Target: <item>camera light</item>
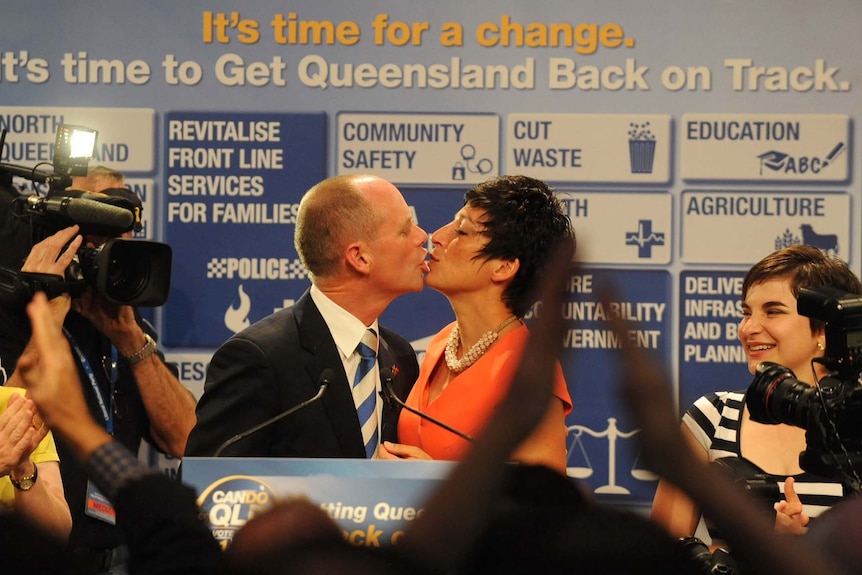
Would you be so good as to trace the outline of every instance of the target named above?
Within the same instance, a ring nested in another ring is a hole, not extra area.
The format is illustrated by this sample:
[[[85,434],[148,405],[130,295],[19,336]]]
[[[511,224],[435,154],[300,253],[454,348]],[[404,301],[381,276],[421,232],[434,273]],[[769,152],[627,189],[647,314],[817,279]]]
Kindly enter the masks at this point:
[[[83,176],[87,174],[87,167],[89,159],[93,157],[98,131],[85,127],[62,124],[58,127],[53,158],[53,166],[56,173],[75,176]]]
[[[90,158],[92,157],[96,139],[96,131],[90,131],[74,130],[70,138],[70,157],[74,158],[83,157]]]

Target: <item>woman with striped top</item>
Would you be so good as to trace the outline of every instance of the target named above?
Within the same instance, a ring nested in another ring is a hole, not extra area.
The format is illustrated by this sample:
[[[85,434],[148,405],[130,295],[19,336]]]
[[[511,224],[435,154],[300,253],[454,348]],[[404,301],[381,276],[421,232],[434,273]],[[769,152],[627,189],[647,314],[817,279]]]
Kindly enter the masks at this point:
[[[774,362],[790,369],[801,382],[813,384],[828,374],[826,368],[812,360],[825,354],[825,322],[797,314],[797,297],[801,288],[825,286],[862,295],[862,284],[845,262],[810,246],[796,245],[772,253],[753,266],[745,276],[742,288],[742,316],[738,332],[752,375],[761,362]],[[787,424],[769,425],[753,421],[745,404],[746,390],[735,392],[721,392],[702,397],[684,414],[682,426],[683,434],[705,461],[725,460],[740,463],[735,469],[745,468],[768,484],[775,484],[785,497],[775,505],[775,527],[778,532],[799,534],[805,532],[810,519],[841,499],[844,491],[839,481],[804,472],[799,466],[799,454],[806,449],[805,429]],[[665,481],[660,481],[650,516],[675,536],[693,536],[701,514],[682,493]]]

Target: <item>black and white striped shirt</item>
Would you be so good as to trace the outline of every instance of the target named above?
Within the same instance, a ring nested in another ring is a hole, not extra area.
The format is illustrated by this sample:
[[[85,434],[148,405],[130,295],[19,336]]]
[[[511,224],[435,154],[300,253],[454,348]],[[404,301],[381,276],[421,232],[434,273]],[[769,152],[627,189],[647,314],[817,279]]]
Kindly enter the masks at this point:
[[[689,409],[683,417],[683,421],[708,453],[711,462],[721,458],[733,458],[742,459],[739,440],[740,422],[745,400],[745,392],[719,392],[701,397]],[[841,500],[844,494],[844,488],[840,482],[829,479],[807,472],[794,476],[794,489],[802,502],[804,513],[813,518]],[[754,471],[758,477],[777,484],[778,491],[783,494],[785,476],[776,475],[765,473],[749,461],[747,467]]]

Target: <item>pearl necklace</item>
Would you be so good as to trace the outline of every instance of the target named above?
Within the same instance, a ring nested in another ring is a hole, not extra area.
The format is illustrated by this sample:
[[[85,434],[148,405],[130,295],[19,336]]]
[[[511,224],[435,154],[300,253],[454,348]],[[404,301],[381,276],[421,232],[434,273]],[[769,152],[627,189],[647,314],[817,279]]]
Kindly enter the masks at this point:
[[[449,370],[455,373],[461,373],[477,361],[480,357],[486,353],[493,343],[497,340],[499,332],[518,318],[513,315],[507,319],[494,329],[484,333],[474,345],[468,350],[463,355],[460,359],[455,356],[460,345],[460,330],[457,321],[451,332],[446,345],[445,352],[445,360]]]

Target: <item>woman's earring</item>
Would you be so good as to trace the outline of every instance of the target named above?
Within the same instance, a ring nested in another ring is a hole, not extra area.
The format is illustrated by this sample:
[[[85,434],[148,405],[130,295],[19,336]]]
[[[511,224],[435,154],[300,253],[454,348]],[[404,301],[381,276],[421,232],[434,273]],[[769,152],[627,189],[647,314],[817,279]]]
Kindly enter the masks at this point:
[[[818,349],[822,351],[826,350],[825,349],[825,345],[823,343],[819,342],[817,344]]]

